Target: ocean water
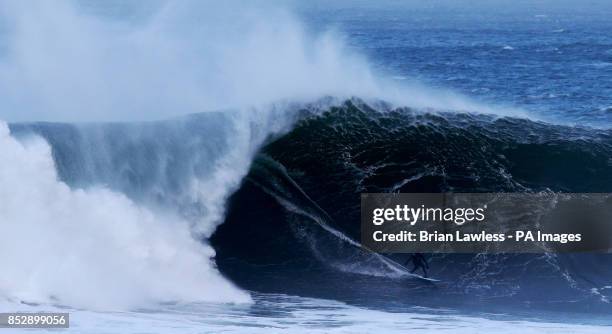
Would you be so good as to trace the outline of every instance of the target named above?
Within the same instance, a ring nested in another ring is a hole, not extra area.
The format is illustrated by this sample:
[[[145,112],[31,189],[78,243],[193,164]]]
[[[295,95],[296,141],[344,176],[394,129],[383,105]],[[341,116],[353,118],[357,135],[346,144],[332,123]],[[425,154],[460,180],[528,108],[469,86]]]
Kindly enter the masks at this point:
[[[60,311],[71,313],[71,333],[372,333],[447,331],[451,333],[607,333],[611,329],[612,259],[608,254],[428,254],[434,284],[417,279],[402,266],[407,256],[365,252],[359,245],[359,192],[612,192],[612,6],[601,0],[584,5],[572,1],[455,3],[446,0],[423,3],[347,1],[279,4],[205,1],[166,2],[80,1],[55,4],[8,1],[0,3],[0,223],[0,253],[5,256],[0,274],[0,312]]]
[[[504,105],[529,110],[534,115],[553,122],[565,122],[579,125],[610,126],[611,109],[612,41],[609,5],[604,2],[593,2],[583,6],[565,2],[545,2],[537,3],[517,2],[514,6],[502,1],[493,2],[488,5],[480,3],[466,4],[440,1],[417,5],[405,5],[391,1],[382,6],[362,4],[357,6],[323,6],[307,12],[309,20],[316,26],[334,27],[346,35],[351,46],[367,54],[377,67],[399,81],[417,80],[429,86],[452,90],[493,105]]]
[[[284,295],[254,293],[254,303],[249,305],[190,304],[166,305],[153,308],[126,312],[95,312],[83,310],[58,309],[57,312],[70,312],[71,320],[70,329],[60,331],[71,333],[235,333],[369,333],[376,331],[387,333],[402,333],[408,330],[417,333],[429,333],[433,331],[445,331],[453,333],[487,333],[493,331],[501,333],[514,333],[518,330],[525,333],[606,333],[608,329],[592,319],[575,319],[569,323],[561,318],[552,320],[540,318],[534,315],[520,320],[508,315],[490,313],[479,316],[464,315],[448,309],[434,309],[415,307],[409,312],[387,312],[355,307],[340,302]],[[36,307],[19,306],[15,309],[25,312],[38,310]],[[16,330],[4,329],[2,331],[19,333],[32,330]],[[43,309],[49,311],[49,306]]]

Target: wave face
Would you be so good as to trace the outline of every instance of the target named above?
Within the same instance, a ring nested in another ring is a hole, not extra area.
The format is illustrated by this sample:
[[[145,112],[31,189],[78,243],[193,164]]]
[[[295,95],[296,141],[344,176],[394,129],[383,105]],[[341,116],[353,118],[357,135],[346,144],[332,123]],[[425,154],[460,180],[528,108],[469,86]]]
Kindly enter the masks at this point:
[[[271,140],[262,148],[242,186],[231,198],[226,221],[213,236],[212,243],[217,251],[217,262],[223,272],[244,288],[274,292],[286,292],[362,302],[369,299],[383,303],[379,287],[385,285],[384,291],[406,297],[408,304],[439,306],[466,305],[499,305],[498,298],[504,298],[504,304],[527,305],[549,308],[588,308],[608,310],[612,256],[591,254],[505,255],[431,255],[431,275],[445,282],[435,288],[405,279],[407,273],[393,263],[406,261],[400,254],[387,257],[365,252],[359,248],[360,192],[527,192],[538,191],[589,192],[610,192],[612,188],[611,160],[612,154],[612,131],[560,126],[526,120],[473,114],[449,113],[425,113],[405,108],[392,108],[382,103],[367,104],[355,99],[325,110],[304,108],[304,118],[288,133]],[[559,301],[552,306],[550,300]]]

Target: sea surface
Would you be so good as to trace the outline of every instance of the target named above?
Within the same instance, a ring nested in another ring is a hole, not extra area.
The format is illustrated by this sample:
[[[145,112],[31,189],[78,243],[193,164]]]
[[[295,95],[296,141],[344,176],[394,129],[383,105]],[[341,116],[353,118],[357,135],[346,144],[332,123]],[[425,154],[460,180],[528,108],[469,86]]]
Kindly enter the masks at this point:
[[[0,198],[12,198],[0,212],[0,220],[19,221],[4,240],[6,251],[22,255],[7,264],[7,280],[0,276],[1,311],[70,311],[72,333],[426,333],[437,331],[452,333],[609,333],[612,327],[612,257],[608,254],[427,254],[435,283],[415,279],[402,264],[409,258],[402,254],[370,254],[359,246],[359,193],[370,192],[612,192],[612,6],[602,2],[547,6],[517,1],[517,5],[466,7],[441,1],[407,5],[394,1],[377,4],[358,2],[295,4],[295,15],[308,33],[317,34],[332,30],[352,54],[357,54],[378,74],[397,84],[421,87],[405,91],[407,95],[428,91],[428,99],[446,92],[470,101],[462,107],[430,108],[387,102],[384,97],[323,95],[309,101],[285,101],[269,109],[215,111],[144,121],[117,122],[23,121],[0,123],[0,152],[10,152],[11,159],[0,165]],[[506,111],[500,114],[470,110],[475,103]],[[9,242],[21,234],[29,237],[31,247]],[[151,98],[157,98],[162,86],[155,86]],[[19,333],[24,330],[0,329],[2,333]]]
[[[478,3],[473,5],[451,4],[441,1],[418,5],[404,6],[399,2],[390,1],[384,6],[362,4],[358,6],[320,6],[305,12],[314,28],[333,27],[345,35],[351,46],[363,52],[381,69],[399,81],[416,80],[429,86],[452,90],[494,105],[505,105],[529,110],[535,115],[554,122],[564,121],[575,125],[595,125],[609,127],[611,118],[612,97],[612,38],[609,6],[602,2],[592,2],[587,5],[575,5],[570,2],[545,2],[528,4],[518,0],[515,7],[503,1],[492,2],[488,6]]]

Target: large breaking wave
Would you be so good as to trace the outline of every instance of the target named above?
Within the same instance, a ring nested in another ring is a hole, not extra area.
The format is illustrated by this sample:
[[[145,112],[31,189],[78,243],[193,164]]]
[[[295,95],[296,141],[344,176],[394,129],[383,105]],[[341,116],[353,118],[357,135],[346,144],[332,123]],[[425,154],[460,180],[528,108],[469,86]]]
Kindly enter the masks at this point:
[[[375,74],[364,58],[350,51],[335,34],[312,35],[289,13],[272,8],[254,8],[244,3],[185,2],[123,8],[91,7],[89,3],[14,2],[0,3],[0,96],[1,118],[14,122],[1,127],[0,223],[3,230],[0,249],[12,258],[0,277],[0,294],[11,300],[106,308],[131,307],[153,302],[194,300],[244,302],[249,298],[220,275],[212,258],[217,250],[220,271],[247,289],[260,289],[244,279],[251,268],[262,278],[261,268],[281,268],[281,278],[302,273],[306,268],[386,279],[402,278],[406,272],[391,259],[359,250],[356,233],[357,194],[362,191],[523,191],[544,189],[580,191],[609,191],[609,134],[495,116],[438,113],[443,110],[501,112],[448,92],[433,91],[417,85],[397,86]],[[518,284],[515,278],[498,279],[504,264],[473,257],[465,259],[475,273],[458,280],[463,286],[484,289],[505,285],[498,293],[504,295]],[[393,108],[385,103],[344,100],[354,95],[366,100],[381,99],[394,105],[435,109],[435,113]],[[606,290],[596,276],[580,289]],[[448,265],[440,277],[451,279],[459,266]],[[129,123],[56,123],[60,121],[98,121],[133,121]],[[565,285],[572,274],[560,269],[556,278]],[[233,111],[193,114],[204,110],[229,109]],[[442,258],[439,263],[454,263],[458,258]]]
[[[82,270],[58,272],[54,282],[68,276],[77,283],[65,292],[49,283],[48,278],[31,281],[42,295],[71,303],[69,292],[88,299],[91,262],[103,272],[114,272],[115,284],[95,284],[110,299],[135,277],[152,290],[134,290],[127,296],[145,296],[179,300],[190,288],[202,294],[186,296],[208,300],[238,301],[245,297],[220,278],[213,264],[206,259],[215,255],[207,245],[209,237],[216,254],[215,262],[223,274],[246,290],[290,293],[319,297],[352,299],[357,290],[361,301],[378,298],[381,283],[390,291],[410,296],[409,304],[442,306],[503,298],[507,305],[513,302],[543,307],[568,307],[589,305],[595,309],[607,309],[610,289],[609,255],[438,255],[431,258],[432,275],[445,282],[435,287],[414,280],[402,265],[403,257],[373,254],[359,247],[359,192],[531,192],[535,191],[610,192],[612,184],[609,171],[612,154],[612,135],[610,131],[554,125],[491,115],[422,111],[353,99],[345,101],[327,100],[305,105],[280,106],[264,118],[255,119],[242,113],[205,113],[167,121],[136,123],[95,123],[75,125],[56,123],[22,123],[10,125],[14,137],[27,144],[33,135],[43,137],[50,145],[59,181],[55,181],[48,150],[41,153],[53,187],[64,187],[67,196],[91,197],[91,208],[70,197],[59,197],[62,215],[31,220],[16,200],[7,222],[18,222],[23,218],[33,228],[53,229],[56,239],[40,235],[39,248],[51,247],[50,242],[63,242],[65,252],[46,252],[39,265],[18,273],[23,278],[46,268],[44,259],[57,261],[68,251]],[[4,163],[20,173],[3,179],[3,185],[21,179],[23,191],[38,192],[45,188],[17,166],[26,162]],[[33,197],[31,213],[56,214],[51,199]],[[152,295],[161,279],[182,288],[169,294]],[[38,255],[26,245],[13,243],[6,252]],[[16,286],[5,286],[5,291],[34,291],[17,280]],[[157,245],[175,256],[172,262],[155,251]],[[17,229],[10,239],[23,241],[29,235]],[[4,141],[15,147],[23,146],[5,134]],[[90,225],[109,233],[90,235]],[[122,227],[141,237],[126,238]],[[196,248],[187,231],[203,243]],[[140,250],[151,248],[146,257],[138,256]],[[2,195],[8,198],[17,191],[10,190]],[[350,278],[353,283],[348,286],[341,283]],[[259,129],[276,129],[272,134]],[[145,270],[133,272],[134,265]],[[17,298],[35,297],[25,293]],[[115,264],[117,256],[126,260]],[[287,123],[287,114],[295,123]]]
[[[10,299],[34,302],[53,302],[92,307],[128,307],[152,301],[193,300],[244,301],[249,299],[221,278],[212,259],[214,252],[205,242],[223,220],[226,198],[237,189],[259,147],[268,135],[285,131],[296,117],[293,104],[315,100],[324,95],[378,97],[394,101],[405,98],[415,105],[463,109],[480,107],[451,93],[433,93],[424,88],[416,88],[409,94],[374,74],[364,57],[349,51],[336,34],[311,35],[290,12],[260,3],[254,5],[243,1],[217,2],[210,1],[93,3],[88,1],[46,2],[1,1],[0,14],[0,119],[11,121],[141,121],[134,123],[12,123],[10,136],[3,124],[2,133],[1,225],[3,230],[2,253],[12,256],[0,278],[0,293]],[[184,118],[174,117],[210,110],[230,108],[235,111],[202,114]],[[169,118],[166,122],[142,122]]]

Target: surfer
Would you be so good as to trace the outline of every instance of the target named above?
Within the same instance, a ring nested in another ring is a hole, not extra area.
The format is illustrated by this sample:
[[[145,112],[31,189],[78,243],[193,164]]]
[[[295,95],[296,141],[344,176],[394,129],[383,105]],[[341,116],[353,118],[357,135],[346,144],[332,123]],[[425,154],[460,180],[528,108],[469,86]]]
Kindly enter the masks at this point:
[[[411,255],[411,256],[405,264],[406,265],[410,262],[412,262],[413,266],[411,273],[414,273],[419,268],[423,271],[423,275],[426,279],[428,277],[427,273],[427,269],[429,269],[429,266],[427,261],[425,257],[422,253],[415,253]]]

